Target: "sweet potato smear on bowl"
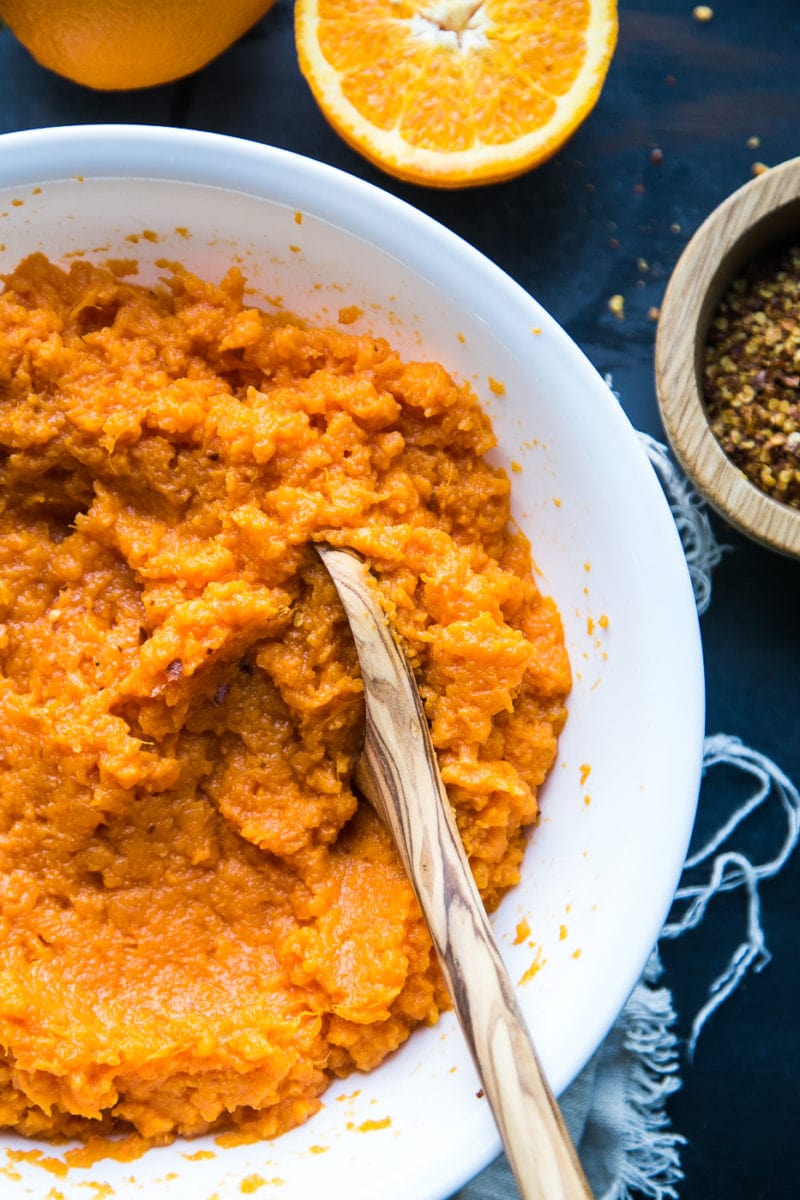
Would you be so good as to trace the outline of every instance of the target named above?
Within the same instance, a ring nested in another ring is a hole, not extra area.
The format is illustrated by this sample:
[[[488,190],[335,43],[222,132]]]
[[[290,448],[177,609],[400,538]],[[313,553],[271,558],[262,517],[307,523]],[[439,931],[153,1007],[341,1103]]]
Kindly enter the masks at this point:
[[[84,1137],[133,1131],[156,1142],[220,1129],[245,1137],[273,1136],[312,1115],[330,1078],[377,1065],[420,1024],[433,1022],[448,1002],[415,899],[381,823],[350,786],[363,723],[362,683],[345,616],[312,544],[317,538],[356,548],[370,562],[418,677],[448,791],[482,895],[491,908],[518,877],[526,829],[537,817],[536,791],[553,762],[571,678],[557,609],[536,589],[526,541],[509,520],[509,481],[484,460],[494,435],[474,395],[436,364],[405,362],[381,339],[301,326],[248,307],[238,270],[212,286],[177,267],[153,290],[81,260],[65,272],[34,254],[5,279],[0,314],[0,1123],[29,1135]]]

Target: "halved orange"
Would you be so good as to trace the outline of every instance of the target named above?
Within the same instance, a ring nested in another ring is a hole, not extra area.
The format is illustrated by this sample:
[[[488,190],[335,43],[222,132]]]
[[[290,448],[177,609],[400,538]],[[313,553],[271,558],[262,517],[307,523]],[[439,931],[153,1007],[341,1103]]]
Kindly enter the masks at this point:
[[[388,173],[407,181],[443,187],[460,187],[509,179],[539,164],[556,152],[590,112],[600,94],[617,40],[617,0],[295,0],[295,30],[299,64],[327,120],[349,144]]]

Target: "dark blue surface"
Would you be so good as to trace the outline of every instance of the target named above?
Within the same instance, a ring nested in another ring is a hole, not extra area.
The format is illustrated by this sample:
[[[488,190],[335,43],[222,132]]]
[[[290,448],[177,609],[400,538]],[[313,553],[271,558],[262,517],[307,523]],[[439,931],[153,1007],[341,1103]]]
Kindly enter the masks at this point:
[[[535,172],[506,184],[457,192],[437,192],[398,183],[375,170],[341,142],[321,117],[295,63],[290,2],[279,0],[270,15],[230,51],[190,80],[138,93],[97,94],[41,70],[6,30],[0,31],[0,131],[98,121],[174,124],[243,136],[309,155],[348,170],[401,196],[468,239],[534,294],[584,349],[601,373],[609,374],[634,425],[663,439],[653,385],[654,323],[647,310],[659,305],[670,272],[691,233],[716,204],[750,177],[755,160],[774,163],[800,154],[800,6],[796,0],[719,0],[711,23],[693,21],[691,0],[620,0],[621,38],[603,94],[594,112],[559,155]],[[703,1033],[693,1064],[682,1061],[683,1087],[669,1104],[673,1126],[685,1136],[683,1200],[791,1200],[800,1197],[800,1040],[796,1028],[800,862],[797,856],[762,891],[762,920],[773,961],[760,973],[751,975]],[[776,760],[793,781],[800,782],[800,565],[749,544],[714,518],[717,535],[731,547],[715,574],[712,604],[702,623],[707,673],[707,731],[731,733]],[[701,929],[664,948],[665,982],[673,989],[682,1036],[709,983],[742,935],[745,910],[735,896],[717,902]],[[732,799],[728,786],[705,789],[701,819],[707,829],[719,823]],[[606,302],[616,292],[625,296],[625,321],[612,317]],[[781,833],[762,828],[764,846]]]

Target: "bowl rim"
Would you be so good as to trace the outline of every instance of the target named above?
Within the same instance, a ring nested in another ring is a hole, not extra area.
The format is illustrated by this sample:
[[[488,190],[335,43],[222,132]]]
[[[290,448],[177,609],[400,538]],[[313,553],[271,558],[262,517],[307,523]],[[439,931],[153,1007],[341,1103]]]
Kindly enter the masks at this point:
[[[380,246],[388,243],[409,269],[442,286],[428,256],[434,241],[453,253],[449,269],[449,293],[475,291],[474,274],[477,268],[497,309],[491,314],[489,301],[477,296],[473,313],[485,322],[505,303],[525,311],[530,325],[539,324],[555,344],[568,352],[575,373],[590,395],[602,386],[600,412],[586,411],[587,427],[598,420],[611,426],[618,445],[628,455],[636,484],[641,486],[643,507],[653,512],[652,540],[667,539],[672,551],[680,554],[681,577],[674,576],[675,598],[684,605],[673,616],[685,618],[686,656],[692,675],[683,680],[681,727],[687,738],[681,746],[680,781],[686,790],[673,814],[676,831],[670,895],[659,898],[666,907],[630,934],[630,944],[636,948],[624,970],[614,970],[615,983],[594,1007],[591,1031],[573,1046],[557,1090],[569,1084],[606,1035],[638,980],[656,941],[679,878],[692,827],[701,773],[703,736],[703,676],[701,644],[689,577],[676,529],[656,475],[626,414],[585,354],[528,292],[489,258],[438,221],[382,189],[337,168],[288,151],[225,135],[153,126],[119,125],[84,125],[18,132],[0,136],[0,153],[17,149],[25,153],[4,156],[2,186],[75,178],[77,171],[97,179],[133,178],[182,182],[241,192],[296,207],[294,190],[300,177],[313,200],[304,200],[305,210]],[[464,1147],[464,1158],[425,1193],[438,1199],[470,1179],[501,1148],[495,1134]],[[288,187],[284,187],[279,169],[289,163],[294,174]],[[46,172],[31,165],[38,154],[48,154]],[[222,168],[235,165],[234,180],[221,181]],[[181,151],[192,149],[192,168],[189,172]],[[398,230],[417,235],[404,244]],[[387,233],[387,219],[397,218],[397,227]],[[136,159],[136,170],[130,170],[130,155]],[[355,200],[358,228],[350,204]],[[670,558],[671,569],[678,565],[677,556]],[[112,168],[95,169],[101,161]],[[329,185],[337,183],[343,195]]]
[[[769,496],[747,477],[724,452],[708,423],[701,385],[701,360],[704,343],[713,314],[726,286],[749,260],[794,229],[800,234],[800,156],[770,168],[738,188],[707,216],[685,247],[673,271],[663,298],[656,334],[655,373],[658,404],[667,437],[682,468],[709,503],[739,531],[764,546],[800,558],[800,511]]]

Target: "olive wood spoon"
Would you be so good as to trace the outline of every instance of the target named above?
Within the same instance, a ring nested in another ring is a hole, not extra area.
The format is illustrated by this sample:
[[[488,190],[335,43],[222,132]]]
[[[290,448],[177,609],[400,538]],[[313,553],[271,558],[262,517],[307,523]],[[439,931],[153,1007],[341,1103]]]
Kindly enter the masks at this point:
[[[420,904],[442,967],[449,993],[490,1103],[522,1200],[591,1200],[591,1193],[556,1102],[545,1079],[476,886],[449,805],[414,678],[404,654],[393,637],[371,573],[361,558],[351,552],[318,544],[317,549],[337,589],[352,630],[365,688],[366,725],[365,744],[355,772],[356,784],[389,828]]]

